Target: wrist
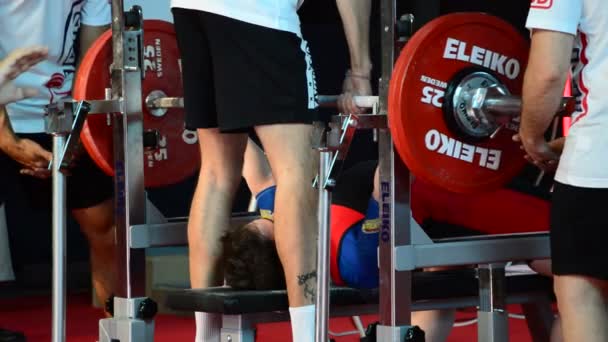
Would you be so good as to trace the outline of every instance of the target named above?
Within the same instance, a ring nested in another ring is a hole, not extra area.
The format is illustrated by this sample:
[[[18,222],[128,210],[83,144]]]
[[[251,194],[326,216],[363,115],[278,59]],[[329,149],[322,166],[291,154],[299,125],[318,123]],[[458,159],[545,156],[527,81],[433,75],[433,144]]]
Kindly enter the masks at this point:
[[[522,133],[521,136],[521,140],[523,145],[526,146],[536,146],[543,142],[545,142],[545,140],[544,136],[529,135],[529,134]]]
[[[13,146],[18,143],[19,139],[14,133],[12,129],[6,111],[3,105],[0,109],[0,150],[5,151],[5,152]]]
[[[538,131],[532,127],[529,127],[529,125],[525,125],[523,124],[521,125],[520,126],[519,132],[521,139],[521,141],[526,144],[536,143],[540,140],[545,140],[544,138],[544,134],[538,134],[534,131]]]
[[[348,71],[354,75],[358,75],[370,78],[373,65],[369,62],[365,62],[363,63],[355,63],[351,64],[351,68]]]
[[[8,152],[11,148],[18,144],[19,140],[19,138],[10,132],[4,132],[0,133],[0,150],[4,152]]]

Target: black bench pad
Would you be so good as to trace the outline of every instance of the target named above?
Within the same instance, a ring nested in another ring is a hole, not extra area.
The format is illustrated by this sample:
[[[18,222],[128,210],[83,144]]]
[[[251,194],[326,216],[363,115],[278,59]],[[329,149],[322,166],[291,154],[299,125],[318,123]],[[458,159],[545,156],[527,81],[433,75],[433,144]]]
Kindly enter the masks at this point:
[[[226,287],[217,287],[203,290],[179,290],[171,291],[167,296],[167,306],[172,309],[182,311],[199,311],[234,315],[267,312],[284,311],[288,310],[288,302],[286,290],[259,291],[237,290]],[[413,272],[412,296],[414,301],[427,300],[435,300],[466,297],[474,297],[478,295],[478,281],[474,269],[433,272]],[[341,287],[332,287],[330,293],[332,307],[371,305],[379,304],[379,289],[356,289]],[[552,293],[552,283],[549,278],[536,275],[514,275],[507,277],[506,289],[508,294],[545,292]]]

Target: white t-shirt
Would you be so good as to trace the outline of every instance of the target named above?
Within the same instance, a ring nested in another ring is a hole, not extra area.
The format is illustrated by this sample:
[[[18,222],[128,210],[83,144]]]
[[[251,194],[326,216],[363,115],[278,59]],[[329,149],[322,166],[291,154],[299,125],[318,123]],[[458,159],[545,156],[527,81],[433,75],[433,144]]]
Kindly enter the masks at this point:
[[[296,12],[305,0],[171,0],[171,7],[175,7],[198,10],[212,13],[253,24],[270,28],[294,33],[299,36],[301,34],[299,17]]]
[[[608,0],[533,0],[526,25],[530,29],[544,29],[572,34],[576,36],[574,51],[572,55],[574,94],[577,98],[577,107],[572,119],[573,124],[568,136],[555,178],[559,182],[573,186],[593,188],[608,188]]]
[[[75,70],[76,57],[74,49],[80,25],[101,26],[111,23],[111,8],[109,0],[0,0],[0,58],[4,58],[8,53],[16,48],[37,45],[47,46],[49,50],[48,58],[17,78],[15,82],[17,86],[38,88],[39,92],[38,96],[9,105],[7,108],[13,129],[19,133],[37,133],[44,132],[44,106],[71,96],[71,91]]]

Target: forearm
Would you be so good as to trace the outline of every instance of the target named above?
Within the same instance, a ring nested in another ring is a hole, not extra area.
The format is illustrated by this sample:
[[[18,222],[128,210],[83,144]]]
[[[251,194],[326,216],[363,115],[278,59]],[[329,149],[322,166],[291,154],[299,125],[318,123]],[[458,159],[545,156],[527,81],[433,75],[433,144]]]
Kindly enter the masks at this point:
[[[17,138],[12,128],[8,114],[4,105],[0,106],[0,150],[4,151],[12,145],[17,139]]]
[[[103,33],[111,27],[108,25],[100,26],[96,26],[82,25],[80,29],[79,36],[79,48],[80,50],[77,62],[77,69],[84,56],[88,50],[92,45],[99,37]]]
[[[341,16],[346,37],[349,49],[351,69],[354,73],[369,73],[372,67],[369,49],[370,44],[369,39],[370,24],[371,4],[371,0],[336,0],[337,5]]]
[[[544,138],[544,134],[557,112],[563,95],[563,91],[570,65],[570,59],[573,43],[573,36],[561,33],[546,31],[540,31],[533,34],[531,50],[523,86],[522,110],[520,131],[525,145]]]
[[[270,166],[264,153],[250,138],[248,141],[244,157],[243,172],[243,176],[251,192],[254,196],[265,189],[276,184],[275,183]]]
[[[562,78],[548,79],[540,79],[532,73],[524,82],[524,92],[520,131],[525,139],[531,140],[540,139],[544,139],[544,135],[556,114],[561,101],[566,75]]]

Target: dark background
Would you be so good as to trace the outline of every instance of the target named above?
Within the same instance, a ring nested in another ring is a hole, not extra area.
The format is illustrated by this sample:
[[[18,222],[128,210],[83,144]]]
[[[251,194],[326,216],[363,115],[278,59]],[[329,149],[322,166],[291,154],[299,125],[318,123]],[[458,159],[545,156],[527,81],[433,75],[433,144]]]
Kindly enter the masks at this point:
[[[10,242],[14,266],[18,282],[21,287],[46,287],[50,285],[51,263],[51,210],[35,210],[27,206],[22,193],[17,189],[6,205]],[[306,0],[300,11],[303,34],[309,43],[315,69],[319,94],[339,94],[344,73],[348,68],[348,53],[341,22],[334,1],[330,0]],[[529,0],[456,0],[446,1],[428,0],[398,1],[398,13],[413,13],[418,27],[439,15],[453,12],[472,11],[481,11],[496,15],[505,19],[521,30],[522,34],[527,34],[524,25],[529,5]],[[167,188],[149,190],[150,199],[156,204],[167,217],[187,216],[189,206],[196,180],[192,178],[184,182]],[[70,220],[67,236],[69,270],[72,287],[80,285],[86,287],[87,277],[75,276],[87,273],[88,247],[76,224]],[[377,157],[377,151],[369,133],[359,131],[352,146],[348,164]],[[376,80],[378,76],[380,50],[379,1],[375,1],[372,17],[372,52]],[[234,208],[236,212],[246,210],[250,194],[243,185]]]

